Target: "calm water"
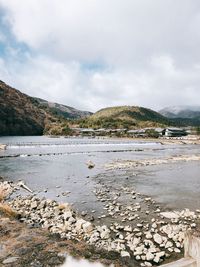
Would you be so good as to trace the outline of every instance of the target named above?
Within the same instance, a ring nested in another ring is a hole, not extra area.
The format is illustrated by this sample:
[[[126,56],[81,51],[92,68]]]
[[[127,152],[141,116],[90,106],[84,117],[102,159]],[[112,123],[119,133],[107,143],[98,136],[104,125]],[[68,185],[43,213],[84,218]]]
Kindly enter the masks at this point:
[[[105,183],[110,179],[114,183],[120,184],[123,179],[124,174],[117,172],[109,173],[108,178],[104,168],[104,164],[118,159],[142,159],[168,157],[174,155],[200,154],[200,146],[194,145],[162,145],[158,143],[141,142],[137,142],[129,140],[115,139],[61,138],[35,137],[0,137],[0,143],[7,144],[7,151],[0,151],[0,175],[7,177],[13,181],[24,180],[29,187],[40,195],[50,198],[55,198],[60,201],[66,201],[74,204],[77,209],[82,210],[98,210],[100,213],[103,209],[102,203],[98,202],[93,192],[97,182],[95,177],[101,173]],[[198,208],[200,205],[199,201],[200,189],[200,166],[199,162],[182,163],[138,168],[138,175],[132,177],[130,170],[125,174],[131,177],[127,183],[136,187],[143,193],[154,196],[154,198],[170,207],[184,208],[186,205]],[[95,163],[95,169],[88,169],[86,163],[90,160]],[[71,192],[63,197],[63,194],[66,192]],[[47,189],[47,193],[43,191]]]

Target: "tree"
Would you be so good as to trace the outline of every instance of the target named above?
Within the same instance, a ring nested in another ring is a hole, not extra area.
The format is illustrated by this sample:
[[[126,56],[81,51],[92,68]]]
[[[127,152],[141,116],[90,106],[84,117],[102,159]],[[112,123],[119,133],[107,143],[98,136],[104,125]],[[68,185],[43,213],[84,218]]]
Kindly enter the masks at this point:
[[[199,125],[196,129],[196,134],[199,135],[200,135],[200,127]]]
[[[158,138],[159,137],[159,133],[157,132],[153,129],[149,129],[144,132],[146,133],[148,137],[153,138]]]

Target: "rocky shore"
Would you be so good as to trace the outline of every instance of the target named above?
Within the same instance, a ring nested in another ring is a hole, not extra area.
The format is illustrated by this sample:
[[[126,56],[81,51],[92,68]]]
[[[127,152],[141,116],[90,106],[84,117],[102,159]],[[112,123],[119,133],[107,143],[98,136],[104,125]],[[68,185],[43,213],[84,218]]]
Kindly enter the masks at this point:
[[[59,203],[55,200],[41,199],[32,194],[28,196],[19,196],[9,200],[8,204],[19,217],[19,221],[25,223],[31,228],[41,228],[53,235],[61,237],[61,240],[66,240],[72,242],[82,242],[88,246],[93,248],[93,256],[98,254],[98,251],[102,251],[111,261],[106,263],[116,263],[116,266],[150,266],[182,257],[183,250],[184,236],[186,231],[198,227],[200,219],[200,210],[194,212],[187,209],[180,211],[165,211],[151,198],[142,195],[131,188],[122,187],[120,192],[113,192],[107,185],[102,185],[101,188],[97,188],[94,192],[99,200],[104,204],[105,214],[100,217],[97,223],[93,216],[87,216],[87,213],[78,214],[68,203]],[[1,185],[9,195],[19,190],[19,186],[12,183],[2,182]],[[119,201],[123,194],[129,196],[133,201],[131,204],[123,203]],[[50,265],[40,265],[44,267]]]
[[[105,164],[105,168],[106,170],[121,169],[136,168],[134,167],[148,166],[157,165],[174,163],[179,162],[196,161],[200,161],[200,156],[199,154],[197,155],[187,155],[175,156],[163,158],[144,159],[140,160],[119,160],[109,163]]]

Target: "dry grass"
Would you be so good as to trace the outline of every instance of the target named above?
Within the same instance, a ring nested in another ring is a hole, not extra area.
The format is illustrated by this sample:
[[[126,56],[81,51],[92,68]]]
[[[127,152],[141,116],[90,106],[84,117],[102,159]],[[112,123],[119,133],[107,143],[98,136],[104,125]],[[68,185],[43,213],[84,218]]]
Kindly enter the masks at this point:
[[[7,197],[9,193],[6,187],[1,184],[0,185],[0,213],[1,213],[9,217],[13,217],[15,218],[17,217],[17,213],[7,204],[4,202],[6,197]]]
[[[70,204],[66,203],[62,203],[60,204],[59,204],[57,208],[60,210],[65,210],[63,209],[67,210],[70,210],[71,208]]]
[[[8,205],[5,203],[0,203],[0,213],[2,213],[7,216],[9,217],[13,217],[16,218],[18,214]]]
[[[1,185],[0,186],[0,202],[1,202],[5,199],[8,194],[6,189],[4,189],[6,188]]]

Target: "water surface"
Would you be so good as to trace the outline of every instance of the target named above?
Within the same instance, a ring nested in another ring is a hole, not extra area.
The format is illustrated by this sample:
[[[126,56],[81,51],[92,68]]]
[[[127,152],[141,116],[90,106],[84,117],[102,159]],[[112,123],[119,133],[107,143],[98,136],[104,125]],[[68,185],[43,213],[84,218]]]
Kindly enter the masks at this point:
[[[100,175],[104,178],[104,183],[112,183],[118,185],[136,186],[142,193],[153,196],[159,202],[166,204],[167,207],[176,208],[192,207],[197,209],[200,205],[199,199],[200,191],[200,166],[199,162],[182,162],[178,163],[144,167],[125,172],[115,171],[107,173],[104,168],[104,164],[120,159],[131,160],[138,160],[154,158],[163,158],[173,156],[199,154],[200,145],[161,145],[160,143],[144,142],[132,140],[118,139],[68,138],[51,138],[43,136],[41,137],[0,137],[0,143],[7,144],[7,150],[0,152],[0,175],[5,176],[14,181],[21,180],[25,181],[28,186],[42,197],[53,198],[62,201],[73,203],[78,210],[96,210],[100,213],[103,213],[103,204],[97,200],[93,192],[98,182],[97,176]],[[95,169],[88,169],[86,163],[90,160],[95,163]],[[125,180],[125,176],[130,178]]]

